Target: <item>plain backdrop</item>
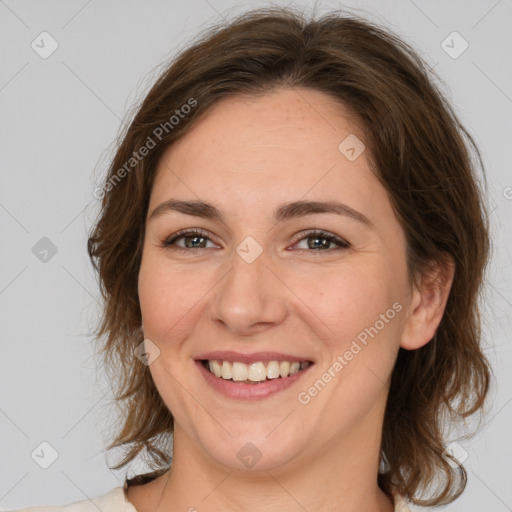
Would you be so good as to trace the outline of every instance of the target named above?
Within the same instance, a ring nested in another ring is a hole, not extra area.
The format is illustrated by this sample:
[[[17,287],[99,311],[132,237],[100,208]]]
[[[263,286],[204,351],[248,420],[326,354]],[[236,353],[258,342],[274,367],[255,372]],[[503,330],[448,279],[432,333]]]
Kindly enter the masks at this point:
[[[254,7],[270,5],[266,2],[235,2],[227,0],[150,1],[118,0],[0,0],[0,220],[1,226],[0,279],[1,348],[0,369],[0,507],[4,510],[32,505],[63,504],[100,495],[123,483],[126,470],[111,471],[106,463],[113,457],[105,453],[114,416],[111,412],[112,391],[95,359],[91,331],[98,318],[98,286],[86,254],[86,238],[99,203],[92,194],[106,169],[113,142],[132,105],[141,97],[155,78],[158,65],[168,60],[202,29]],[[481,149],[486,169],[493,236],[493,259],[489,268],[484,317],[486,348],[497,379],[483,431],[472,439],[460,441],[457,448],[469,474],[468,488],[460,499],[444,509],[453,512],[512,511],[512,403],[512,353],[509,333],[512,309],[510,248],[512,200],[512,65],[511,0],[372,1],[316,2],[317,13],[342,8],[390,28],[410,43],[442,78],[444,91]],[[275,2],[313,9],[314,1]],[[131,473],[145,470],[143,461],[130,468]]]

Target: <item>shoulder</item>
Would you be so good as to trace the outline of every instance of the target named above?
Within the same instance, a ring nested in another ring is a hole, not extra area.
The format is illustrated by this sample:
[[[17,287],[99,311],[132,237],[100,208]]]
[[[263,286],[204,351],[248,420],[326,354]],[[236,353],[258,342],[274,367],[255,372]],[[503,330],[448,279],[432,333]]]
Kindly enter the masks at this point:
[[[136,509],[126,497],[123,487],[116,487],[107,493],[97,497],[59,506],[33,506],[21,509],[10,511],[8,512],[98,512],[98,509],[104,512],[137,512]]]
[[[411,512],[411,509],[409,508],[407,503],[401,495],[397,493],[393,493],[394,508],[394,512]]]

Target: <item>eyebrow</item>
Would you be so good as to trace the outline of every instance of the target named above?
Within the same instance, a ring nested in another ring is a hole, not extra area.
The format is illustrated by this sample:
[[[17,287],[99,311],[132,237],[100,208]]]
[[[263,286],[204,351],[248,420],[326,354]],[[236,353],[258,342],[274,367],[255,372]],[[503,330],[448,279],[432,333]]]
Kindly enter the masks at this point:
[[[280,222],[290,219],[309,215],[317,213],[332,213],[344,216],[360,222],[372,228],[374,224],[364,215],[358,211],[342,203],[335,201],[326,201],[328,202],[299,200],[293,202],[285,203],[276,208],[272,216],[276,222]],[[197,201],[169,199],[156,207],[151,213],[148,220],[152,220],[173,211],[188,215],[215,220],[220,222],[226,224],[223,214],[214,205],[201,201]]]

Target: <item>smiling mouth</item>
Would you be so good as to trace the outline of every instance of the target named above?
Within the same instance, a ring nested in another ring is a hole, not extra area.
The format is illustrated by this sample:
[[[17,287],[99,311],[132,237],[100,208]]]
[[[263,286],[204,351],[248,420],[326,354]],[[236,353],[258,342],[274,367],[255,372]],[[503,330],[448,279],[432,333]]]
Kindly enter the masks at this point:
[[[234,362],[218,360],[200,360],[201,364],[213,375],[224,380],[249,384],[257,384],[275,379],[283,379],[300,372],[304,370],[313,364],[311,361],[304,361],[300,362],[296,361],[291,362],[287,361],[261,361],[248,364],[236,361]]]

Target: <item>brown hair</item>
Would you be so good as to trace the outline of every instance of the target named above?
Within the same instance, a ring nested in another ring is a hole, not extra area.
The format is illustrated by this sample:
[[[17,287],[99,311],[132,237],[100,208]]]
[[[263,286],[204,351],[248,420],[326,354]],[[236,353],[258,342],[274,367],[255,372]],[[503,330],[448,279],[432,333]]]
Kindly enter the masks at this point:
[[[123,425],[108,448],[129,447],[116,468],[124,466],[146,448],[151,466],[161,473],[170,467],[171,457],[164,445],[173,429],[173,416],[164,404],[152,380],[148,367],[134,359],[134,349],[143,341],[139,331],[141,319],[137,288],[148,204],[157,163],[164,150],[188,132],[215,101],[236,94],[261,94],[280,88],[308,88],[323,92],[351,109],[363,125],[373,171],[385,187],[406,236],[409,273],[413,281],[449,255],[457,267],[445,311],[435,337],[422,348],[410,351],[400,348],[392,376],[382,434],[381,465],[377,483],[388,496],[395,490],[418,505],[429,506],[450,503],[463,492],[468,477],[461,463],[453,470],[444,453],[443,425],[447,418],[454,422],[470,416],[483,407],[489,388],[492,371],[479,343],[481,335],[478,303],[489,249],[488,228],[484,202],[477,182],[476,169],[482,162],[476,145],[430,77],[426,66],[408,45],[386,30],[358,18],[333,13],[314,21],[292,11],[273,8],[249,12],[224,26],[213,28],[179,55],[160,76],[143,101],[119,143],[103,188],[101,211],[88,241],[88,253],[99,276],[105,311],[97,331],[107,371],[117,385],[116,400],[123,409]],[[159,142],[141,157],[141,147],[150,146],[149,141]],[[420,500],[419,495],[429,489],[429,499]]]

